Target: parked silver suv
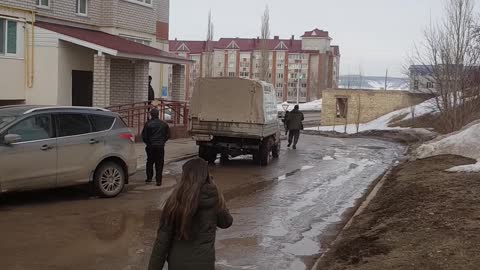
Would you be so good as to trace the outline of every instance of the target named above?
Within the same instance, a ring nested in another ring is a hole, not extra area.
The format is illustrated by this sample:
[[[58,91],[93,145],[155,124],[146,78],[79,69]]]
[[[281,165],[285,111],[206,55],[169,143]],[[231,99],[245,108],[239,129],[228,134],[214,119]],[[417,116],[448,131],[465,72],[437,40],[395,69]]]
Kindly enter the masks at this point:
[[[128,182],[128,177],[136,172],[136,158],[134,140],[134,136],[118,115],[109,111],[98,108],[74,107],[7,106],[0,107],[0,193],[5,192],[40,189],[69,186],[87,183],[92,183],[99,196],[106,197],[116,197]]]

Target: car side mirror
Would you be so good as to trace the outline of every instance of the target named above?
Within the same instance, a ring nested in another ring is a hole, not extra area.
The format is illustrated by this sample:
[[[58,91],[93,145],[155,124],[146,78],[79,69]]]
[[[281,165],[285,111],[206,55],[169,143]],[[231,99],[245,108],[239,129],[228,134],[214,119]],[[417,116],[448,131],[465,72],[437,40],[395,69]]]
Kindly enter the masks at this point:
[[[21,141],[22,139],[23,138],[19,135],[15,134],[8,134],[4,136],[4,143],[8,145],[10,145]]]

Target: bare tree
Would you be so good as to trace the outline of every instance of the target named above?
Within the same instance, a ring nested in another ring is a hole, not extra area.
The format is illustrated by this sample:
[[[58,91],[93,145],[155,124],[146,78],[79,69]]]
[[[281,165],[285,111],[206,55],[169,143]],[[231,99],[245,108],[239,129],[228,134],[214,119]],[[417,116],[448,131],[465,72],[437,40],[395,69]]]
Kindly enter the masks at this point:
[[[480,101],[479,97],[480,85],[478,78],[480,61],[480,43],[477,17],[474,11],[474,2],[470,0],[447,0],[444,17],[438,23],[431,23],[424,33],[424,42],[416,48],[410,63],[419,65],[423,74],[429,74],[423,77],[430,86],[434,85],[433,90],[428,90],[435,95],[435,104],[440,114],[440,120],[445,131],[450,132],[459,129],[472,120],[471,116],[480,111]]]
[[[362,110],[361,97],[359,93],[357,96],[357,115],[355,120],[356,132],[357,133],[359,133],[360,124],[361,120],[361,108]]]
[[[214,28],[214,24],[213,24],[211,11],[209,11],[208,18],[208,25],[206,43],[205,64],[205,77],[213,77],[214,75],[214,55],[213,48]]]
[[[267,5],[264,12],[264,13],[261,19],[261,45],[260,43],[261,59],[259,73],[259,79],[263,81],[270,81],[269,75],[270,63],[270,52],[268,46],[268,41],[270,37],[270,24],[269,9]]]

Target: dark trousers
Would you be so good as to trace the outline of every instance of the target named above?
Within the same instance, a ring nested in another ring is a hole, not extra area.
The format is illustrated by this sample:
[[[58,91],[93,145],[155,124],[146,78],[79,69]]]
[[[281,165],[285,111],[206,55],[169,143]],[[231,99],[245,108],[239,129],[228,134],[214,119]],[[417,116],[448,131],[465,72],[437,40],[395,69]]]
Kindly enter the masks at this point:
[[[293,145],[296,146],[298,142],[300,134],[300,130],[289,130],[288,139],[288,144],[291,145],[293,140]]]
[[[164,163],[164,158],[165,154],[164,147],[146,147],[147,160],[146,169],[147,177],[147,181],[149,181],[153,179],[154,173],[154,167],[155,165],[155,170],[156,182],[158,183],[162,183],[162,178]]]

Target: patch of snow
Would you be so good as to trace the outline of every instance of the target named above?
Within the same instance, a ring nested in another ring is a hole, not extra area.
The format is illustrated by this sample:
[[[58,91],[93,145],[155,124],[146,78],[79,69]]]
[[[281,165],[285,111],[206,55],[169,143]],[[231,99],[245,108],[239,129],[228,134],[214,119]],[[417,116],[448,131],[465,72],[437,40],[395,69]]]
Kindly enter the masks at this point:
[[[443,155],[447,154],[458,155],[477,160],[476,164],[454,167],[448,170],[451,172],[480,172],[480,145],[479,141],[480,133],[480,121],[476,121],[459,131],[449,134],[431,142],[424,144],[417,148],[416,152],[416,156],[421,159],[439,155]]]
[[[320,100],[316,100],[306,103],[300,103],[299,106],[301,111],[321,111],[322,105],[322,99],[318,99]],[[280,111],[284,111],[283,105],[289,105],[287,109],[289,111],[293,110],[295,104],[286,102],[284,102],[277,105],[277,110]]]
[[[387,114],[369,122],[364,124],[360,124],[359,127],[358,132],[361,132],[369,130],[385,130],[402,129],[406,128],[393,127],[389,127],[390,122],[394,119],[400,116],[405,115],[405,117],[400,121],[408,120],[412,118],[411,110],[410,106]],[[437,109],[434,104],[435,99],[430,99],[426,101],[415,106],[415,117],[419,117],[427,114],[436,113]],[[345,132],[345,125],[340,124],[336,126],[322,126],[310,128],[307,128],[307,130],[330,131]],[[357,128],[355,124],[348,124],[346,132],[349,134],[353,134],[357,133]]]

